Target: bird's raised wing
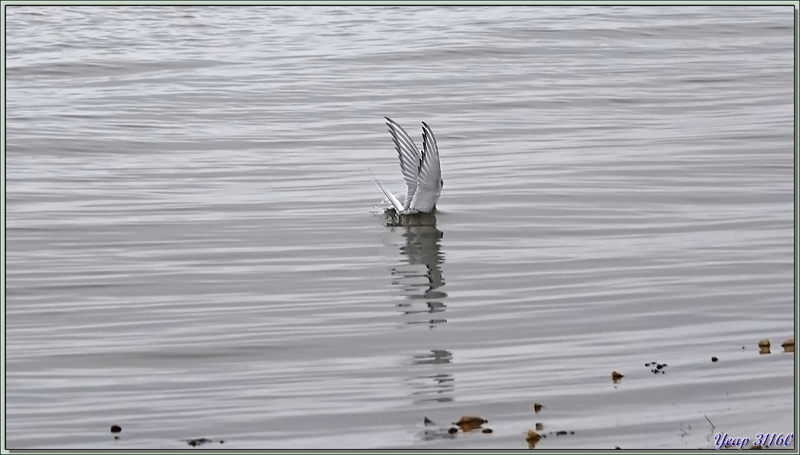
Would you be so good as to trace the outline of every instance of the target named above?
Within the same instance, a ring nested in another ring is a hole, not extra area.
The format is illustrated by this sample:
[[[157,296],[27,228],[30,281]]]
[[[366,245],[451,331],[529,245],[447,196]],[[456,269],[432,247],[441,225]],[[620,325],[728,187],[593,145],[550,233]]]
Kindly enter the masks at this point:
[[[395,122],[389,118],[385,117],[399,157],[402,173],[407,186],[406,198],[403,202],[404,210],[409,208],[418,185],[418,175],[422,159],[422,155],[408,134]]]
[[[441,182],[441,172],[438,148],[435,138],[431,129],[425,122],[422,122],[423,128],[423,154],[419,170],[418,185],[426,189],[439,189]]]
[[[423,129],[423,151],[417,181],[417,188],[412,203],[412,208],[418,210],[427,212],[435,206],[442,188],[441,172],[438,147],[432,131],[426,123],[422,121]]]

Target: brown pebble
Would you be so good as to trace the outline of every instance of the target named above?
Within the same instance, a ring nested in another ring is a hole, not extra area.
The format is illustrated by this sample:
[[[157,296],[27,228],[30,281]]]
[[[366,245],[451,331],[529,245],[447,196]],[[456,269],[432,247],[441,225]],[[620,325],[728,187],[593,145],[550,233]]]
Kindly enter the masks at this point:
[[[483,424],[488,422],[488,420],[475,416],[470,416],[462,416],[460,420],[454,424],[461,428],[461,430],[465,432],[469,432],[475,430],[480,429]]]
[[[535,446],[541,438],[542,436],[537,433],[536,431],[532,430],[528,430],[526,440],[530,449],[531,449],[535,448]]]
[[[118,433],[122,430],[120,426],[116,425],[112,425],[110,429],[111,433]]]
[[[482,433],[489,434],[493,433],[493,430],[490,428],[484,428],[482,431]]]
[[[788,352],[794,352],[794,340],[795,339],[791,338],[786,340],[781,344],[782,348],[783,346],[784,352],[790,353]]]
[[[489,421],[488,420],[475,416],[462,416],[458,422],[456,423],[457,425],[466,424],[481,424],[486,423]]]
[[[625,376],[616,371],[613,371],[611,374],[612,381],[616,383],[624,377]]]
[[[750,448],[751,450],[762,449],[762,446],[760,445],[755,445]]]
[[[712,356],[711,359],[712,362],[717,362],[718,360],[718,358],[714,356]]]
[[[539,422],[538,421],[535,425],[536,430],[540,431],[543,430],[544,426],[543,423]]]
[[[770,352],[769,350],[770,344],[768,339],[764,338],[764,339],[758,342],[758,353],[761,354],[769,354]]]
[[[537,414],[543,409],[543,405],[539,403],[534,403],[533,408],[536,414],[537,412]]]

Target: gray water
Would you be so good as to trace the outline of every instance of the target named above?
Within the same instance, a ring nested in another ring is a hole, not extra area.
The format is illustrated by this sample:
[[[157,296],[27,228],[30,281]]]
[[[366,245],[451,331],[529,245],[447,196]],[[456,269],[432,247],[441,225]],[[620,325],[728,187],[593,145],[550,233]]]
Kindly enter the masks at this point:
[[[714,448],[716,433],[753,438],[760,432],[794,433],[795,357],[778,346],[794,334],[793,253],[793,7],[28,7],[8,6],[6,34],[6,448],[185,448],[189,438],[210,438],[210,448],[527,448],[526,432],[542,423],[540,448]],[[398,193],[404,186],[384,115],[399,121],[421,146],[421,120],[437,135],[445,184],[434,223],[387,228],[378,213],[386,204],[369,171]],[[445,431],[464,414],[486,418],[493,433]],[[762,337],[772,340],[772,354],[760,356],[756,345]],[[615,369],[626,376],[616,385],[609,376]],[[123,427],[116,440],[108,429],[113,424]],[[654,375],[650,361],[668,365]]]

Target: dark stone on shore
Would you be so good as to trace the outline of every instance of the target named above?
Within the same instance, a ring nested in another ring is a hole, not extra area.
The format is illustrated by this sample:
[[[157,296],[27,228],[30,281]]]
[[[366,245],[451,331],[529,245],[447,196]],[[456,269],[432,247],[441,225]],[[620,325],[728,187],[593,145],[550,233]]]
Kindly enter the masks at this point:
[[[187,440],[188,445],[193,446],[193,447],[207,443],[209,443],[213,442],[212,440],[205,438],[200,438],[198,439],[193,439]]]

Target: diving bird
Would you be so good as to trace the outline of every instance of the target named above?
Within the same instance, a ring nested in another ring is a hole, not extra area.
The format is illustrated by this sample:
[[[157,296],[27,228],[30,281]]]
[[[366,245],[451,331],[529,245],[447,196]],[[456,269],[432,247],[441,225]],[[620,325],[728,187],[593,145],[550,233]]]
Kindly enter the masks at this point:
[[[441,173],[438,147],[431,128],[424,122],[422,122],[423,149],[421,153],[410,137],[401,126],[386,116],[385,118],[399,157],[401,169],[407,187],[405,196],[402,201],[389,191],[376,179],[373,179],[389,200],[398,214],[407,215],[418,213],[434,213],[443,185]]]

